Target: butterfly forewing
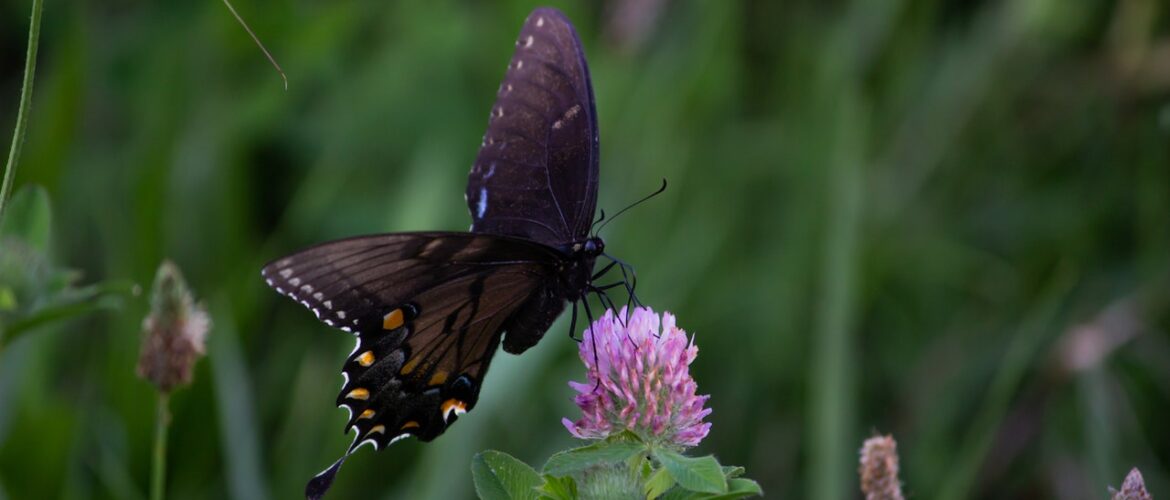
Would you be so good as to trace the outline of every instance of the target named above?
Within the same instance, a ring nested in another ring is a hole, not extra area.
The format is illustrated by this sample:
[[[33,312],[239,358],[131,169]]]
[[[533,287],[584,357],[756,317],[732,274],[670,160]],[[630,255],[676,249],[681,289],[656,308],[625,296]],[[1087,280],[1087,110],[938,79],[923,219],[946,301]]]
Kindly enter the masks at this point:
[[[524,23],[489,117],[489,125],[468,182],[467,201],[473,219],[472,230],[527,238],[557,248],[585,239],[596,205],[599,153],[595,106],[589,74],[580,42],[572,26],[564,15],[553,9],[542,8],[534,11]]]
[[[318,245],[265,266],[263,274],[272,287],[313,311],[323,322],[357,335],[357,344],[342,369],[346,380],[338,396],[338,404],[351,410],[348,428],[356,428],[355,446],[369,440],[379,449],[394,439],[410,434],[429,441],[443,432],[456,416],[474,407],[483,377],[500,341],[503,323],[531,297],[540,282],[554,272],[556,255],[538,245],[512,238],[465,233],[402,233],[354,238]]]

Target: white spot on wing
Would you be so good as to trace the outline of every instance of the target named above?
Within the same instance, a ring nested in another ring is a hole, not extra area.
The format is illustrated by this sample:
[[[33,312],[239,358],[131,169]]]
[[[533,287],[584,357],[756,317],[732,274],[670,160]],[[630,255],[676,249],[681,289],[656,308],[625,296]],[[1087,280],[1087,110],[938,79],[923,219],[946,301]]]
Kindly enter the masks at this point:
[[[544,19],[542,15],[540,18],[539,16],[536,25],[538,27],[542,27],[544,24]]]
[[[412,436],[412,434],[408,433],[404,433],[395,437],[390,440],[387,446],[391,445],[395,443],[404,439]]]
[[[310,285],[307,284],[303,286],[302,285],[301,290],[306,293],[312,293],[314,288]]]
[[[291,268],[287,268],[280,271],[281,278],[282,277],[286,279],[287,279],[292,275],[293,271]]]
[[[526,39],[524,44],[524,48],[528,48],[532,46],[534,41],[534,40],[533,36],[529,35]]]
[[[328,309],[332,310],[333,306],[331,300],[327,300],[323,302],[323,305]]]
[[[518,59],[516,65],[516,69],[522,69],[523,65],[523,61]]]
[[[485,180],[490,179],[494,174],[496,168],[496,164],[494,161],[490,166],[488,171],[484,177]]]
[[[346,313],[343,311],[337,311],[337,317],[344,320],[346,317]]]
[[[295,287],[300,285],[302,279],[298,278],[293,278],[289,280],[290,284]]]
[[[323,300],[323,293],[319,292],[317,292],[313,294],[313,298],[316,300],[320,301]]]
[[[477,202],[477,211],[476,218],[482,218],[486,212],[488,195],[487,189],[481,187],[480,192],[480,196]]]
[[[579,104],[575,105],[564,113],[562,117],[553,124],[552,129],[558,129],[562,128],[565,122],[574,119],[580,111],[581,107]]]

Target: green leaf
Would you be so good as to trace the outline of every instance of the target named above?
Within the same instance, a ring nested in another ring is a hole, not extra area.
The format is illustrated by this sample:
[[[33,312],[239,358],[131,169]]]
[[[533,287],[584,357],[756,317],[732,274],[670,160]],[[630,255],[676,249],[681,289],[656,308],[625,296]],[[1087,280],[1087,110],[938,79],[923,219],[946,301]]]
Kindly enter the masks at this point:
[[[705,493],[685,490],[681,487],[677,486],[671,489],[656,500],[731,500],[759,496],[763,495],[762,490],[756,482],[750,479],[736,478],[728,482],[729,490],[724,493]]]
[[[27,245],[40,252],[44,253],[48,251],[51,226],[51,211],[48,193],[43,187],[35,185],[27,185],[15,193],[5,211],[3,218],[0,222],[0,237],[7,237],[19,239]]]
[[[472,462],[472,471],[475,488],[479,498],[486,500],[536,500],[541,498],[536,489],[545,481],[530,466],[505,453],[493,450],[477,453]]]
[[[577,500],[578,494],[576,483],[574,479],[570,477],[557,477],[547,474],[543,476],[545,483],[536,489],[541,495],[541,499],[564,500]]]
[[[727,499],[741,498],[753,496],[763,496],[762,490],[756,481],[745,478],[736,478],[728,480],[728,493],[723,495],[712,498]]]
[[[620,463],[646,450],[645,444],[636,442],[617,441],[613,442],[601,442],[592,445],[556,453],[544,464],[543,473],[556,476],[564,476],[577,473],[596,465]]]
[[[740,466],[723,466],[722,469],[725,478],[730,479],[736,478],[741,476],[745,473],[745,469]]]
[[[52,322],[64,320],[105,309],[115,309],[120,307],[126,298],[137,294],[137,286],[128,282],[109,282],[76,289],[68,289],[48,298],[36,309],[13,319],[8,322],[0,321],[0,332],[5,343],[9,343],[19,336]]]
[[[670,474],[681,487],[693,491],[707,493],[724,493],[728,491],[728,486],[722,470],[716,459],[712,456],[708,456],[695,458],[687,457],[672,451],[659,449],[654,451],[654,456]]]
[[[675,480],[665,468],[660,468],[652,473],[645,483],[644,490],[646,498],[652,500],[657,498],[665,493],[676,484]]]

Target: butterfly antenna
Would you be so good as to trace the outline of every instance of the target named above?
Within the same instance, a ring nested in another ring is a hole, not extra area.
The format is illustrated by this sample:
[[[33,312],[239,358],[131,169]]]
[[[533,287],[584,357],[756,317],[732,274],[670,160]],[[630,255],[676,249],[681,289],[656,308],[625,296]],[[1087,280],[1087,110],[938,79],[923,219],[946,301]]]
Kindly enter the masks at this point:
[[[283,81],[284,90],[288,91],[288,80],[286,74],[271,54],[244,20],[237,12],[232,5],[229,0],[223,0],[227,8],[252,39],[278,73]]]
[[[614,220],[623,213],[632,208],[660,194],[666,190],[667,186],[667,182],[666,178],[663,178],[661,187],[654,192],[627,206],[615,214],[607,221],[597,228],[597,232],[599,232],[610,222]]]
[[[595,237],[597,233],[592,229],[595,227],[606,219],[606,215],[604,209],[600,209],[600,216],[591,226],[590,230],[594,235]]]

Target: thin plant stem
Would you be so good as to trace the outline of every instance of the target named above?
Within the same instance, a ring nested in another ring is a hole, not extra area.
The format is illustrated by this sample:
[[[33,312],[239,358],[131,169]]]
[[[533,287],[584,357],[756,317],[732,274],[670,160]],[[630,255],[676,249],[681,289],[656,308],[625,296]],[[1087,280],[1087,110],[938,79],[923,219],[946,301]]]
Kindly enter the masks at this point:
[[[30,112],[36,61],[43,7],[43,0],[32,0],[32,9],[26,58],[21,90],[21,94],[16,123],[11,146],[4,172],[2,184],[0,184],[0,220],[2,220],[4,211],[14,178],[20,154],[24,142]]]
[[[284,90],[288,91],[288,80],[286,74],[271,54],[244,20],[237,12],[229,0],[222,0],[230,12],[250,36],[258,47],[263,53],[281,77],[283,82]]]
[[[158,397],[156,413],[155,437],[152,464],[151,489],[150,500],[162,500],[164,496],[167,440],[167,434],[170,416],[168,408],[169,394],[165,392],[160,392]]]

